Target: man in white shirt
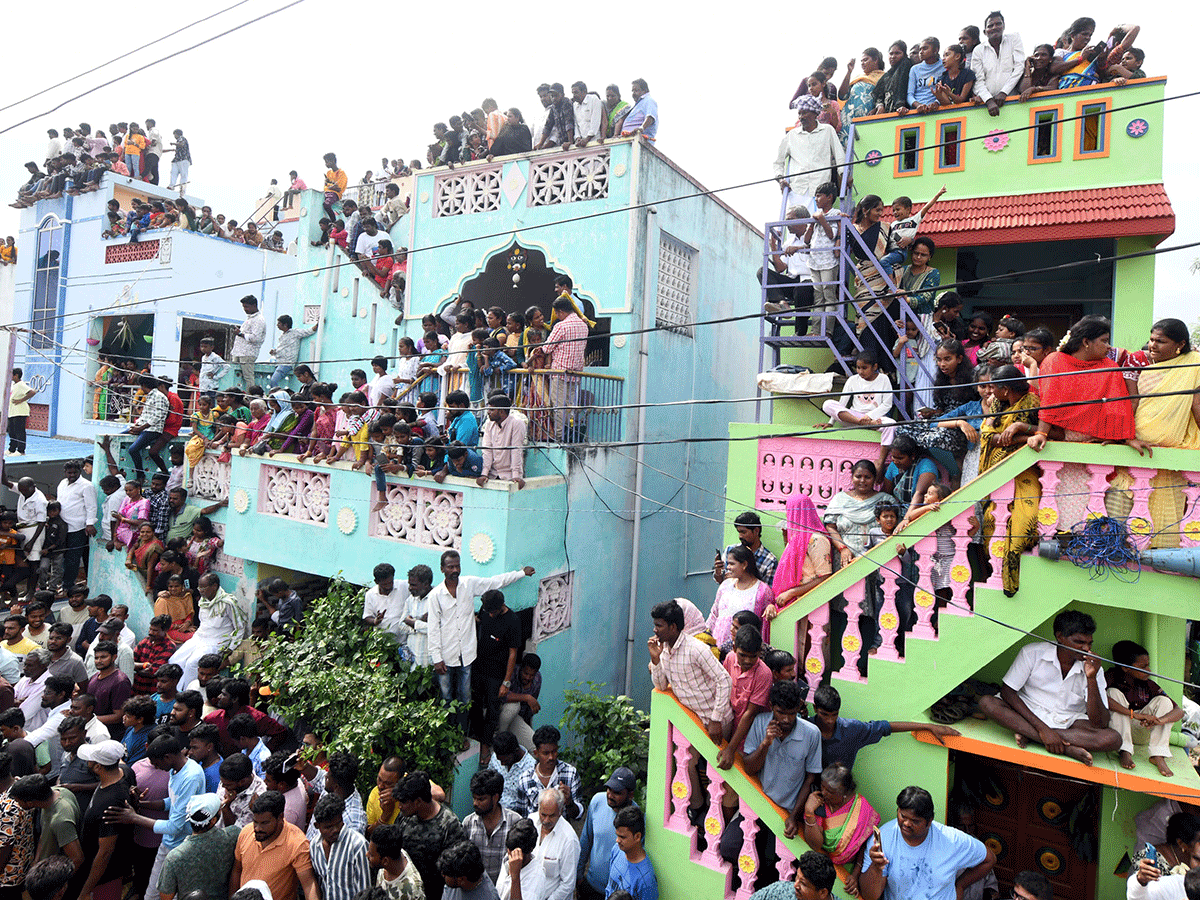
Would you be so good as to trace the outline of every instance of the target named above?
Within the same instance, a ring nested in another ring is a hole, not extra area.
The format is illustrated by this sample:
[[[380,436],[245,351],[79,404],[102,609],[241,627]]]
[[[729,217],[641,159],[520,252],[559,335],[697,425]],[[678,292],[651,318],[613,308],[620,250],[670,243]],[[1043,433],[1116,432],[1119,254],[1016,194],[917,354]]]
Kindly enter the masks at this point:
[[[388,235],[380,230],[375,219],[372,217],[362,220],[362,232],[358,237],[353,251],[356,258],[361,259],[370,259],[376,254],[380,241],[388,239]]]
[[[211,397],[219,388],[219,384],[221,379],[231,367],[221,356],[214,351],[215,341],[212,336],[203,336],[200,342],[201,360],[198,378],[198,387],[200,392]]]
[[[1050,753],[1069,756],[1087,765],[1092,765],[1091,751],[1116,751],[1122,742],[1119,733],[1107,727],[1109,720],[1106,685],[1100,661],[1091,651],[1096,623],[1089,614],[1067,609],[1057,615],[1052,626],[1056,643],[1038,642],[1022,647],[1003,681],[1000,695],[980,698],[980,707],[983,712],[1013,732],[1018,746],[1024,747],[1029,740],[1043,744]]]
[[[64,146],[64,142],[56,129],[48,129],[47,132],[49,140],[48,142],[44,164],[48,168],[51,161],[55,159],[63,153]]]
[[[14,698],[24,714],[27,728],[35,729],[44,723],[50,712],[42,707],[42,699],[49,674],[50,652],[40,648],[28,653],[24,660],[23,668],[24,674],[14,687]]]
[[[145,121],[146,128],[145,135],[148,143],[143,158],[143,174],[147,182],[155,185],[159,184],[159,161],[163,151],[162,136],[156,125],[156,121],[148,117]]]
[[[477,640],[475,622],[475,600],[488,590],[499,590],[526,576],[531,576],[536,572],[532,566],[488,578],[471,576],[461,577],[461,560],[458,551],[450,550],[441,555],[441,570],[445,579],[429,593],[429,652],[443,699],[447,702],[458,699],[465,707],[455,715],[455,720],[465,733],[467,729],[468,713],[471,702],[471,666],[477,656]]]
[[[575,147],[584,148],[591,142],[604,143],[604,122],[603,105],[597,93],[588,93],[585,82],[577,81],[572,85],[571,93],[575,118]]]
[[[42,710],[45,714],[43,724],[36,728],[30,727],[27,721],[24,727],[27,732],[25,739],[36,748],[42,744],[46,744],[50,761],[50,777],[56,777],[59,771],[61,755],[61,746],[59,740],[58,727],[69,712],[71,704],[71,696],[76,686],[68,676],[50,676],[45,683],[41,700]],[[108,735],[107,728],[98,722],[104,733],[99,739],[106,739]]]
[[[501,866],[496,883],[496,888],[499,900],[514,900],[513,883],[519,881],[518,900],[545,900],[548,894],[544,863],[536,852],[538,829],[529,819],[519,818],[509,826],[505,841],[505,847],[508,852],[507,858]],[[497,800],[496,806],[502,813],[509,812],[500,808]]]
[[[781,245],[778,233],[772,229],[770,239],[772,252],[766,280],[768,287],[767,295],[769,299],[764,305],[764,309],[771,314],[799,308],[811,309],[815,295],[809,263],[809,254],[804,242],[807,226],[803,223],[786,226]],[[786,215],[788,220],[809,218],[810,211],[803,206],[789,206]],[[802,329],[798,320],[793,320],[797,327],[797,335],[807,331],[807,317]]]
[[[565,799],[556,786],[547,788],[539,795],[537,815],[540,825],[535,853],[540,857],[545,877],[545,889],[542,895],[543,900],[570,900],[574,895],[580,851],[579,838],[564,815]]]
[[[27,476],[21,478],[15,485],[10,481],[5,482],[9,488],[15,490],[18,496],[16,505],[17,529],[25,538],[22,545],[27,559],[31,564],[31,574],[26,593],[32,595],[37,583],[38,566],[32,564],[41,559],[40,552],[44,538],[44,531],[47,519],[46,507],[47,499],[37,486],[33,479]]]
[[[80,478],[82,467],[78,460],[70,460],[64,464],[64,478],[57,487],[56,498],[61,504],[61,517],[67,529],[66,546],[63,565],[63,585],[69,590],[75,583],[81,561],[87,550],[88,539],[96,534],[97,504],[97,493],[92,483]]]
[[[991,12],[985,22],[984,31],[986,39],[975,48],[971,55],[970,66],[975,75],[974,92],[978,102],[986,104],[990,116],[996,116],[1009,95],[1013,94],[1024,72],[1025,58],[1022,39],[1018,34],[1006,35],[1004,17],[998,12]]]
[[[409,594],[407,583],[400,585],[395,582],[395,567],[388,563],[380,563],[374,567],[373,574],[375,586],[367,590],[364,599],[362,618],[364,626],[379,628],[393,635],[402,642],[409,630],[404,624],[406,602]]]
[[[388,359],[382,356],[377,356],[371,360],[371,365],[374,376],[366,386],[366,390],[368,397],[368,402],[371,407],[379,406],[383,399],[395,395],[397,388],[395,377],[387,373]]]
[[[830,167],[841,167],[845,162],[845,152],[832,126],[816,121],[822,108],[819,99],[806,94],[797,101],[799,123],[786,134],[780,143],[774,167],[775,176],[781,187],[790,186],[792,202],[812,209],[817,187],[830,180]]]
[[[257,298],[252,295],[247,295],[240,301],[247,318],[237,330],[231,353],[231,361],[239,366],[243,385],[247,389],[255,385],[254,366],[266,337],[265,321],[260,311]]]

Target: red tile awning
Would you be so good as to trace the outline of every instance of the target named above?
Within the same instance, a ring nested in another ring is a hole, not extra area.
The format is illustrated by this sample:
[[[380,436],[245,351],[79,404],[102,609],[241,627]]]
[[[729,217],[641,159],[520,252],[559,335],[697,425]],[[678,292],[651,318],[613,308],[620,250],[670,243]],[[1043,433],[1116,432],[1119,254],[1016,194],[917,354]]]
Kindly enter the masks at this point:
[[[921,224],[920,233],[955,247],[1137,236],[1167,237],[1175,230],[1175,215],[1162,183],[965,199],[939,200]],[[920,209],[923,201],[914,202],[914,209]]]

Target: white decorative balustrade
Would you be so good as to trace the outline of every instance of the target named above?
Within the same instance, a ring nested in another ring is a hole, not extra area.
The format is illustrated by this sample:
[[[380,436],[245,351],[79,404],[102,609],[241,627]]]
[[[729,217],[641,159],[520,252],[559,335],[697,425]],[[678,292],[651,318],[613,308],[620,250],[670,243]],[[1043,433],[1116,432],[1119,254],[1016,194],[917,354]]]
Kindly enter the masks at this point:
[[[262,514],[279,516],[323,526],[328,524],[330,493],[330,474],[265,464],[260,467],[260,486],[257,511]]]
[[[189,484],[189,496],[216,501],[228,500],[231,471],[231,462],[220,462],[217,454],[206,453],[191,470],[191,476]]]
[[[501,184],[501,165],[497,165],[487,168],[467,168],[437,177],[434,190],[434,217],[444,217],[499,210],[502,193]]]
[[[460,492],[432,488],[388,483],[386,494],[386,507],[370,514],[369,533],[373,536],[425,547],[461,550],[462,534],[463,497]]]
[[[597,150],[588,150],[534,159],[530,162],[528,206],[545,206],[573,202],[607,198],[610,173],[610,155],[607,149]]]

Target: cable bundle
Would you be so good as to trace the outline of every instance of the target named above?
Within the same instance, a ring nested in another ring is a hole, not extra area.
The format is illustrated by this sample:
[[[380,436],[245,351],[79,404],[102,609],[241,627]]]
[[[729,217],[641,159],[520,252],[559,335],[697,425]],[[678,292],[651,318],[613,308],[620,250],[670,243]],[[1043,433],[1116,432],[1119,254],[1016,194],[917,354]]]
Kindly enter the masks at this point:
[[[1131,583],[1137,580],[1140,574],[1140,564],[1137,552],[1132,545],[1127,527],[1123,521],[1106,516],[1089,519],[1073,527],[1069,533],[1060,536],[1063,557],[1079,567],[1093,570],[1090,577],[1094,580],[1102,580],[1111,574],[1123,581]]]

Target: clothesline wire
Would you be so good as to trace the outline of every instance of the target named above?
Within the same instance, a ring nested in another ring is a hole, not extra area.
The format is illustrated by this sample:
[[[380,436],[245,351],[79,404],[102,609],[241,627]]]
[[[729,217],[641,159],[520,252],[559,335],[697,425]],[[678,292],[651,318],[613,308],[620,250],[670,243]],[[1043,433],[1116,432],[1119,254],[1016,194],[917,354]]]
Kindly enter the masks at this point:
[[[616,209],[603,210],[543,223],[535,223],[523,226],[518,230],[525,232],[617,214],[623,214],[671,202],[677,202],[755,186],[777,180],[779,176],[768,177],[714,189],[707,189],[630,205]],[[257,285],[280,279],[298,277],[344,266],[355,266],[354,260],[345,261],[274,276],[268,276],[246,281],[211,286],[126,304],[122,308],[169,299],[177,299],[226,289]],[[424,246],[397,250],[388,256],[408,255],[508,236],[514,233],[513,228],[497,232]],[[1096,265],[1104,260],[1085,260],[1039,269],[1029,270],[1023,273],[1007,273],[944,286],[948,288],[962,284],[978,284],[1011,277],[1015,274],[1035,274],[1039,272],[1059,270],[1081,264]],[[1167,102],[1200,96],[1200,91],[1196,91],[1117,107],[1105,111],[1105,115],[1152,105],[1159,105]],[[1186,249],[1200,244],[1199,242],[1175,248],[1159,248],[1121,256],[1110,257],[1109,261],[1132,258],[1166,252],[1172,249]],[[964,138],[926,145],[920,149],[934,149],[940,146],[974,140],[986,140],[997,132],[991,134]],[[765,313],[756,313],[748,316],[727,318],[691,324],[719,324],[751,318],[761,318]],[[49,321],[76,315],[95,315],[99,310],[81,310],[58,314]],[[1035,124],[996,130],[1003,133],[1015,133],[1041,127]],[[826,171],[827,166],[791,173],[790,177]],[[1090,117],[1082,114],[1061,119],[1062,123]],[[881,156],[886,159],[912,152],[903,150]],[[296,0],[274,12],[280,11],[304,1]],[[635,334],[641,331],[612,332],[612,334]],[[34,324],[33,319],[11,324]],[[646,330],[663,330],[660,326]]]

